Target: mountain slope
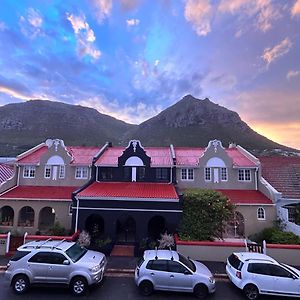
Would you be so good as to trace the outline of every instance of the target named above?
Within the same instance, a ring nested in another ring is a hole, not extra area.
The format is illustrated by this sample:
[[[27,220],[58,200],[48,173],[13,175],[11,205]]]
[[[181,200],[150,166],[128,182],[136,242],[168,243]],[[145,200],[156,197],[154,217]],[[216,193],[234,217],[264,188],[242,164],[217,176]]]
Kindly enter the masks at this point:
[[[197,99],[190,95],[187,95],[177,103],[163,111],[156,116],[142,123],[129,134],[128,138],[134,137],[141,140],[143,144],[148,146],[160,144],[161,145],[167,145],[171,143],[177,146],[197,146],[206,147],[209,140],[216,139],[220,139],[225,147],[231,142],[241,145],[245,148],[250,149],[268,149],[277,148],[288,149],[286,147],[276,143],[260,135],[251,129],[246,123],[242,121],[238,114],[214,103],[207,99],[201,100]]]
[[[128,124],[124,122],[100,113],[95,109],[55,102],[40,100],[34,100],[16,104],[10,104],[0,107],[0,155],[16,155],[44,141],[49,138],[59,138],[64,140],[66,145],[86,145],[101,146],[107,141],[111,141],[115,144],[119,144],[119,136],[123,133],[136,126]]]

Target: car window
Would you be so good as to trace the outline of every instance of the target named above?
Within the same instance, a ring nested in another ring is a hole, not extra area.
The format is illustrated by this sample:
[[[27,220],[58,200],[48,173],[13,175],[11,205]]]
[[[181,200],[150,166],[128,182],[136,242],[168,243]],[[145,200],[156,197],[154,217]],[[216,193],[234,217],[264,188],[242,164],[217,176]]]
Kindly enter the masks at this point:
[[[242,269],[243,263],[235,254],[231,254],[228,258],[228,260],[231,266],[232,266],[236,269],[240,271]]]
[[[37,253],[31,257],[28,261],[30,262],[37,263],[45,263],[49,264],[51,259],[49,254],[51,253],[48,252],[39,252]]]
[[[248,267],[247,269],[249,273],[252,273],[264,275],[269,275],[269,273],[268,264],[262,263],[249,263]]]
[[[144,259],[143,257],[142,257],[138,259],[137,264],[138,267],[141,267],[142,263],[143,265]]]
[[[30,251],[17,251],[11,259],[11,261],[17,261],[26,256],[28,254],[32,252]]]
[[[286,277],[291,278],[293,277],[291,273],[284,269],[280,266],[276,265],[271,265],[267,266],[269,267],[269,273],[271,276],[282,277]]]
[[[184,266],[179,263],[175,261],[169,261],[168,264],[168,270],[169,272],[180,273],[185,273],[183,272],[188,271],[190,273]]]
[[[194,272],[196,271],[196,267],[192,261],[179,253],[178,252],[179,257],[179,261],[181,262],[190,269]]]
[[[167,264],[167,260],[150,260],[147,264],[146,268],[152,270],[163,271],[167,271],[168,269]]]
[[[54,264],[63,264],[64,261],[68,259],[62,254],[60,253],[50,253],[49,258],[49,263]]]
[[[76,262],[82,257],[86,254],[87,251],[88,250],[83,247],[82,247],[78,244],[75,243],[68,249],[64,252],[66,253],[68,257],[70,257],[73,262]]]

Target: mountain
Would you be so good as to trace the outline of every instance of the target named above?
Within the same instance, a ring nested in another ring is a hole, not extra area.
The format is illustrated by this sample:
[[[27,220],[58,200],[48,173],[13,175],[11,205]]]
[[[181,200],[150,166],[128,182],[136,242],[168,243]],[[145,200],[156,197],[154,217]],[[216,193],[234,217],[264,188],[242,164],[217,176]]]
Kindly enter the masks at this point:
[[[259,134],[250,128],[246,123],[242,121],[238,114],[210,101],[209,99],[200,100],[188,95],[174,105],[166,109],[156,116],[142,123],[129,134],[128,138],[134,137],[141,140],[142,144],[153,145],[168,145],[171,143],[176,146],[197,146],[206,147],[209,140],[216,139],[221,140],[224,146],[228,146],[232,142],[240,145],[247,149],[270,149],[279,148],[288,150],[289,148],[274,142]]]
[[[71,105],[59,102],[55,102],[40,100],[32,100],[27,102],[15,104],[10,104],[0,107],[0,156],[14,156],[23,152],[49,138],[56,138],[63,139],[66,145],[102,146],[105,142],[110,141],[114,144],[118,144],[121,135],[130,129],[136,127],[136,125],[132,125],[100,113],[94,109],[75,105]]]
[[[132,125],[100,113],[95,109],[61,103],[42,100],[32,100],[24,103],[10,104],[0,107],[0,156],[15,156],[44,141],[49,138],[56,138],[63,139],[66,145],[81,145],[102,146],[105,142],[110,141],[115,145],[127,145],[130,139],[140,139],[143,146],[166,146],[170,144],[177,146],[195,146],[206,147],[210,139],[220,139],[225,147],[231,142],[238,144],[249,150],[254,149],[260,150],[277,148],[287,150],[291,149],[270,140],[252,130],[246,123],[242,121],[238,114],[214,103],[208,99],[200,100],[188,95],[174,105],[166,109],[156,116],[138,125]]]

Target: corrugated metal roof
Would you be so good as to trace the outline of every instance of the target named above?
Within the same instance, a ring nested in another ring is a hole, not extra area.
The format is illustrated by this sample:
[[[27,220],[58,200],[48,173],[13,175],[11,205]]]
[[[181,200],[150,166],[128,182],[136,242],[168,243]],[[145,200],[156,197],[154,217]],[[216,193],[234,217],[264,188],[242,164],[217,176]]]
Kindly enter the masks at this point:
[[[77,196],[79,197],[104,198],[123,198],[124,200],[132,198],[155,199],[179,199],[175,189],[174,185],[170,184],[160,183],[152,183],[130,182],[95,182],[89,186],[85,189],[80,192]]]
[[[259,191],[253,190],[217,190],[229,198],[232,203],[237,204],[250,204],[248,205],[255,204],[273,204],[272,200],[267,197]]]
[[[14,173],[14,168],[12,166],[4,164],[0,164],[0,184],[6,181],[12,177]]]

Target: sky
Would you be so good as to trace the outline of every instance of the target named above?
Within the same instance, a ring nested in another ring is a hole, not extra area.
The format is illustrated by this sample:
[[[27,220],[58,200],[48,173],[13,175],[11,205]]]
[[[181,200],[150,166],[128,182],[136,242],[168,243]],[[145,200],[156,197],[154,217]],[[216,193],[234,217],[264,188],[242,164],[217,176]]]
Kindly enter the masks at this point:
[[[279,143],[300,149],[300,0],[130,0],[1,0],[0,21],[0,106],[36,99],[41,99],[91,107],[129,123],[138,124],[156,115],[188,94],[200,99],[208,98],[215,103],[237,112],[252,129]]]

